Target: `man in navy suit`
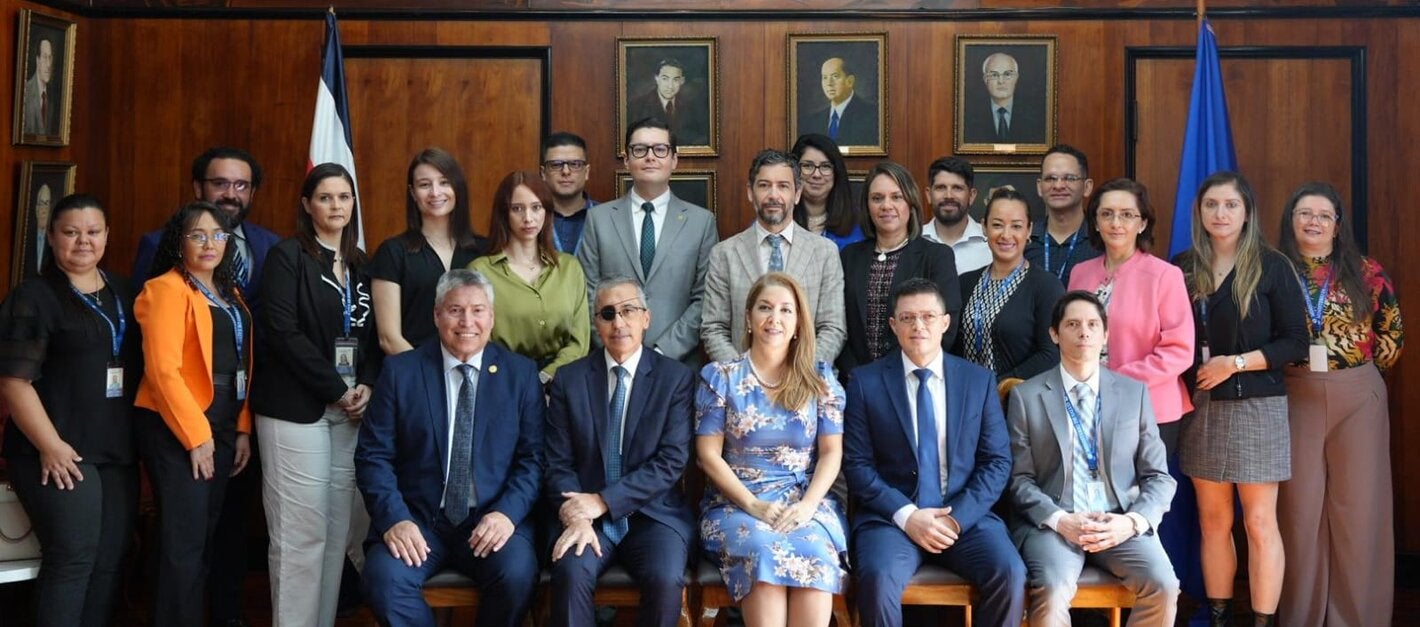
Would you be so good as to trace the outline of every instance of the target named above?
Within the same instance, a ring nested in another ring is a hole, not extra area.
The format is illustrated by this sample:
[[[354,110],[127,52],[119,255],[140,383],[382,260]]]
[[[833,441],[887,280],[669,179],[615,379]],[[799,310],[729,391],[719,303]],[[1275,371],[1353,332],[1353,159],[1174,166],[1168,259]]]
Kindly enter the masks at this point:
[[[474,270],[454,269],[442,276],[436,286],[435,321],[440,341],[388,358],[363,422],[355,457],[357,481],[371,518],[363,582],[365,600],[383,625],[433,627],[435,618],[422,596],[423,583],[442,569],[449,566],[472,578],[483,592],[477,624],[482,627],[520,625],[529,607],[538,574],[530,513],[538,497],[542,470],[543,395],[535,363],[487,341],[494,324],[494,294],[487,278]]]
[[[847,389],[844,472],[857,507],[852,524],[860,616],[864,626],[902,626],[901,597],[907,582],[924,560],[943,566],[967,578],[978,591],[973,624],[996,627],[1019,626],[1024,604],[1025,568],[1008,536],[1004,523],[990,510],[1004,490],[1013,464],[994,373],[941,351],[941,338],[951,322],[942,294],[931,280],[913,279],[901,283],[892,293],[893,313],[889,323],[902,349],[855,370]]]
[[[551,386],[547,436],[546,494],[558,516],[553,525],[552,624],[556,626],[592,625],[596,623],[593,596],[599,575],[614,563],[622,564],[641,589],[638,625],[675,626],[681,614],[685,567],[695,535],[693,517],[676,486],[689,459],[695,374],[691,368],[642,346],[651,316],[639,284],[630,278],[602,281],[596,293],[594,322],[604,348],[561,368]]]

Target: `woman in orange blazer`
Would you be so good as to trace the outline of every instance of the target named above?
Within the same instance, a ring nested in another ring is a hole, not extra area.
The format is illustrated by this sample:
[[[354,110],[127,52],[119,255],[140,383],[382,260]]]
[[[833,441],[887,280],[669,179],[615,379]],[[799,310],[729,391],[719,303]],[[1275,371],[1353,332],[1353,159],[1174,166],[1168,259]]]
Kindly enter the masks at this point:
[[[139,447],[160,509],[158,566],[154,606],[154,626],[187,626],[203,624],[205,579],[211,538],[220,513],[227,479],[243,470],[250,456],[251,413],[245,398],[251,374],[251,317],[235,286],[227,214],[208,202],[194,202],[183,207],[169,220],[163,232],[155,264],[159,274],[146,283],[133,308],[142,329],[145,371],[135,403],[142,410],[135,423]]]

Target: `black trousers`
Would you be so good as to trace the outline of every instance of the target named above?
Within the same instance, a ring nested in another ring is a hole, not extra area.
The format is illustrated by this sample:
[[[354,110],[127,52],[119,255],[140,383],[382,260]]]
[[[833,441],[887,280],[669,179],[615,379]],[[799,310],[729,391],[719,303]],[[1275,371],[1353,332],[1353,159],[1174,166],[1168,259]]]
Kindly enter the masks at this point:
[[[250,439],[251,458],[242,473],[229,479],[222,503],[222,508],[214,535],[207,589],[209,596],[209,611],[212,625],[221,626],[232,620],[242,618],[242,605],[245,581],[252,555],[259,555],[263,564],[267,553],[263,546],[249,546],[247,529],[252,515],[264,516],[262,501],[262,477],[257,438],[254,429]]]
[[[141,411],[135,421],[140,451],[151,482],[159,510],[158,546],[155,555],[157,566],[152,624],[156,627],[195,627],[203,624],[204,592],[213,550],[212,540],[222,509],[224,495],[235,456],[236,421],[241,405],[231,387],[217,386],[213,404],[205,411],[215,439],[214,475],[211,480],[194,479],[189,454],[157,413]]]
[[[43,552],[40,572],[35,595],[36,624],[48,627],[102,627],[110,625],[121,580],[120,568],[130,540],[137,509],[138,489],[136,465],[78,463],[83,478],[70,490],[59,490],[52,479],[48,485],[40,485],[41,470],[39,457],[18,456],[7,459],[11,484],[30,518]]]

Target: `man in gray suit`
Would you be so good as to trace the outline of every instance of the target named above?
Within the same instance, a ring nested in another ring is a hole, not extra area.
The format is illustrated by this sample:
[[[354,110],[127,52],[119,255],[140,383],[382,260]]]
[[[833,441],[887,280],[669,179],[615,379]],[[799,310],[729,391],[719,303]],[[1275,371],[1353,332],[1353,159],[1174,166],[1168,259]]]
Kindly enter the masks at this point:
[[[753,284],[765,273],[775,271],[788,273],[804,288],[815,323],[816,358],[833,364],[845,340],[844,278],[836,244],[805,229],[794,222],[791,215],[801,193],[801,181],[796,159],[785,152],[769,149],[756,154],[749,171],[748,197],[755,210],[756,220],[749,228],[713,247],[705,283],[704,311],[701,335],[706,351],[713,361],[735,360],[746,348],[745,336],[746,300]]]
[[[49,88],[52,80],[54,59],[52,42],[46,38],[40,38],[33,63],[34,72],[30,79],[25,82],[23,108],[23,132],[29,134],[54,134],[49,121],[54,118],[49,112],[60,104],[52,99],[54,95]]]
[[[653,320],[643,343],[664,355],[693,366],[697,364],[705,280],[711,249],[719,241],[714,217],[708,210],[676,198],[670,190],[669,180],[677,164],[675,136],[659,118],[645,118],[631,123],[626,136],[625,164],[634,184],[625,196],[589,209],[577,257],[583,266],[589,295],[595,295],[599,283],[606,278],[634,276],[644,287]]]
[[[1177,483],[1170,477],[1146,385],[1099,367],[1099,356],[1107,338],[1107,317],[1102,303],[1089,292],[1073,291],[1063,296],[1054,307],[1050,331],[1061,352],[1061,365],[1014,387],[1009,397],[1008,422],[1014,462],[1008,491],[1014,510],[1012,534],[1028,570],[1028,616],[1031,627],[1070,625],[1069,609],[1083,565],[1088,562],[1120,576],[1137,597],[1128,624],[1132,626],[1173,626],[1180,584],[1155,532],[1172,499]]]

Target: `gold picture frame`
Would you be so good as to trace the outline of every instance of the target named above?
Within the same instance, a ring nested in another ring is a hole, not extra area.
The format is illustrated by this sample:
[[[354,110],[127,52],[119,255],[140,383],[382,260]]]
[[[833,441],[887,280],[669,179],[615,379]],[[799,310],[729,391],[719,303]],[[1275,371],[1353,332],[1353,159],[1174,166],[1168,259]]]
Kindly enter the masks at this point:
[[[17,41],[12,143],[16,145],[49,146],[68,146],[70,139],[72,94],[77,24],[71,21],[26,9],[20,9]]]
[[[717,215],[716,171],[707,169],[697,170],[678,170],[671,174],[669,183],[672,193],[679,199],[702,207]],[[616,188],[618,197],[627,195],[632,187],[632,178],[627,170],[621,169],[616,172]]]
[[[887,32],[874,33],[792,34],[787,35],[786,73],[789,123],[787,145],[793,145],[799,136],[809,133],[823,134],[833,139],[844,156],[886,156],[888,147]]]
[[[1056,142],[1058,107],[1058,38],[1053,35],[958,35],[956,39],[954,140],[955,154],[1008,155],[1042,155]]]
[[[624,135],[631,124],[646,117],[658,117],[667,123],[675,137],[678,155],[684,157],[717,157],[720,143],[718,41],[715,37],[687,38],[618,38],[615,67],[616,85],[616,135],[617,157],[625,157]]]
[[[12,244],[11,289],[27,278],[37,276],[45,258],[48,254],[45,235],[53,208],[60,200],[74,191],[77,168],[76,164],[68,162],[24,161],[21,166],[21,176],[16,205],[17,209]]]

